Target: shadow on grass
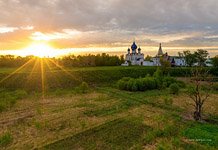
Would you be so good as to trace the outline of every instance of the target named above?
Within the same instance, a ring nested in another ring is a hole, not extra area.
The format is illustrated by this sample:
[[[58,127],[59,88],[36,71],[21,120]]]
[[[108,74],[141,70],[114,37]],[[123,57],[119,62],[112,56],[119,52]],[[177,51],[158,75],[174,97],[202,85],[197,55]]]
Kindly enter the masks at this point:
[[[127,149],[138,143],[142,142],[143,138],[143,134],[147,131],[151,129],[149,128],[151,127],[143,125],[141,121],[140,120],[130,119],[125,119],[121,118],[123,119],[117,119],[99,126],[80,133],[71,137],[64,139],[48,145],[42,148],[43,149],[50,149],[54,150],[59,149]]]
[[[204,145],[212,146],[213,147],[218,148],[218,125],[209,124],[205,123],[192,123],[184,130],[183,135],[189,139],[187,140],[193,141],[191,142],[196,142],[201,144]]]
[[[98,91],[108,95],[111,97],[119,100],[119,103],[116,104],[109,107],[96,109],[93,109],[85,111],[84,114],[90,117],[95,116],[97,117],[102,116],[112,115],[118,113],[122,112],[129,109],[133,107],[136,107],[144,104],[163,109],[167,110],[176,111],[182,111],[181,108],[174,106],[170,106],[162,104],[159,102],[155,100],[159,96],[167,95],[166,94],[166,92],[157,90],[144,92],[136,92],[134,93],[130,92],[122,91],[112,88],[97,88]]]

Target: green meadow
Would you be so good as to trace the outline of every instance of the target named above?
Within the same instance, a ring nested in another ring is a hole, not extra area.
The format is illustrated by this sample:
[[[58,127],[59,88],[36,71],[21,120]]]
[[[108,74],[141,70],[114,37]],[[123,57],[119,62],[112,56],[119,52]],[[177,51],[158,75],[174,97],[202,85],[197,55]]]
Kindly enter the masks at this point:
[[[175,150],[179,149],[190,150],[194,149],[199,150],[218,149],[218,88],[214,88],[210,92],[210,96],[204,106],[204,113],[205,120],[200,122],[195,122],[192,116],[194,109],[190,103],[192,102],[187,93],[188,86],[190,82],[189,76],[190,72],[190,68],[175,68],[169,69],[169,76],[173,77],[179,81],[178,83],[184,82],[186,86],[181,86],[178,93],[172,93],[169,85],[163,88],[144,89],[143,91],[131,90],[123,90],[119,89],[118,81],[124,77],[131,77],[132,80],[146,77],[151,78],[156,70],[156,67],[95,67],[73,68],[66,68],[45,65],[42,70],[39,63],[34,66],[22,68],[16,72],[17,68],[0,68],[0,75],[0,149],[44,149],[56,150],[63,149],[69,150],[76,149],[82,149],[86,150],[99,149],[115,149],[119,150],[134,149],[140,150],[145,149]]]

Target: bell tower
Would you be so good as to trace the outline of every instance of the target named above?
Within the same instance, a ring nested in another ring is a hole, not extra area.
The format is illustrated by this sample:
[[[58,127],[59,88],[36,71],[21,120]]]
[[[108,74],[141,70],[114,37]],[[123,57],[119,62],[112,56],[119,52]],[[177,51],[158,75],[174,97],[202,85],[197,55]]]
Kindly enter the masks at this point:
[[[162,44],[160,42],[160,44],[157,56],[162,56],[163,55]]]

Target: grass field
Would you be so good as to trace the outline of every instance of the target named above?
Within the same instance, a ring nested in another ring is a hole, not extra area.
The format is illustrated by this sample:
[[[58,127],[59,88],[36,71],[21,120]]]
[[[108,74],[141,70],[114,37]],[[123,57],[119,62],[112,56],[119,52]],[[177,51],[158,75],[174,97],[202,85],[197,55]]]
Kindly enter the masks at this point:
[[[190,106],[186,105],[188,100],[184,93],[177,95],[169,95],[167,90],[161,91],[157,90],[144,92],[138,92],[134,93],[130,92],[120,91],[112,87],[101,87],[90,90],[87,94],[77,94],[73,91],[67,91],[51,92],[44,100],[36,96],[31,96],[25,99],[20,100],[8,111],[3,111],[0,115],[1,136],[0,141],[1,146],[7,149],[62,149],[217,149],[217,134],[218,126],[214,124],[204,123],[202,124],[194,123],[190,116],[191,112],[186,112]],[[213,94],[207,103],[205,109],[205,113],[210,113],[217,116],[218,94]],[[172,96],[173,100],[173,106],[167,106],[164,102],[165,95]],[[202,139],[206,141],[197,142],[197,139]]]
[[[204,114],[209,117],[207,122],[199,123],[195,122],[192,116],[193,108],[190,104],[190,100],[186,93],[186,89],[182,89],[178,95],[174,95],[170,94],[169,89],[140,92],[131,92],[118,90],[114,82],[108,83],[102,82],[102,84],[92,85],[87,92],[83,93],[72,87],[47,90],[43,99],[40,91],[26,91],[22,89],[0,89],[1,103],[8,106],[0,112],[0,149],[19,149],[23,150],[34,149],[64,149],[68,150],[75,149],[104,149],[108,150],[115,149],[122,150],[131,149],[167,149],[191,149],[202,150],[217,149],[218,138],[217,134],[218,130],[218,92],[212,92],[204,108]],[[111,69],[119,71],[120,67],[98,67],[96,68],[89,68],[89,71],[103,70],[107,70],[111,71]],[[0,73],[7,73],[14,72],[10,69],[2,69]],[[166,104],[165,99],[173,99],[172,105]],[[80,68],[76,71],[87,71],[87,68]]]

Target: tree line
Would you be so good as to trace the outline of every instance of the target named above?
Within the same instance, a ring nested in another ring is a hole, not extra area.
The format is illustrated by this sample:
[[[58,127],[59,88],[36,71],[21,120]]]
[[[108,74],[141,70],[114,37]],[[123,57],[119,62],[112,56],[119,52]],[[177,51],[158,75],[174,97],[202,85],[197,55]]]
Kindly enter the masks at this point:
[[[45,59],[51,59],[57,63],[63,66],[68,67],[79,67],[98,66],[118,66],[125,62],[124,57],[125,56],[112,56],[108,54],[102,53],[103,54],[91,55],[92,54],[81,56],[80,54],[79,56],[71,55],[66,56],[59,58],[42,58]],[[36,59],[38,57],[33,56],[29,56],[23,57],[11,55],[1,55],[0,58],[0,67],[17,67],[21,66],[26,63],[32,59]]]
[[[82,55],[74,56],[76,55],[70,55],[59,58],[42,58],[45,59],[51,59],[59,64],[63,66],[70,67],[74,67],[101,66],[118,66],[122,64],[125,60],[123,55],[121,56],[115,56],[117,55],[112,56],[108,54],[104,53],[100,54],[94,55],[91,54],[87,55],[80,56]],[[196,65],[201,66],[205,66],[205,62],[210,54],[205,50],[200,49],[192,53],[190,50],[182,52],[184,53],[179,53],[180,56],[185,58],[186,62],[189,67]],[[0,67],[17,67],[21,66],[26,63],[30,60],[37,58],[34,56],[28,56],[24,57],[11,55],[0,55]],[[214,67],[218,67],[218,55],[211,59],[211,63],[212,63]],[[161,60],[161,64],[168,67],[171,65],[169,64],[165,64],[165,62]],[[145,58],[148,59],[150,58]]]
[[[194,66],[206,66],[206,64],[205,63],[209,55],[208,51],[202,49],[198,49],[198,50],[193,52],[192,54],[192,52],[188,50],[183,52],[183,54],[185,58],[187,66],[191,67]],[[218,55],[216,56],[215,57],[211,59],[211,64],[213,64],[213,66],[217,67],[218,65]]]

